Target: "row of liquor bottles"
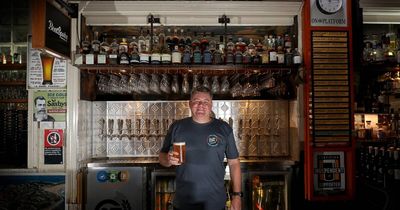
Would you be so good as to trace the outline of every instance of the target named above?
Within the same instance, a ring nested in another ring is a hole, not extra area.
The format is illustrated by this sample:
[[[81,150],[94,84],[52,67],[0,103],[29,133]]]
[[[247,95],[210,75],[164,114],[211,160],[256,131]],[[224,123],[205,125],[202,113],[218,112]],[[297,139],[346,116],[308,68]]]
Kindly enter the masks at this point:
[[[385,61],[394,62],[400,63],[400,30],[399,28],[396,34],[393,30],[392,32],[384,33],[380,35],[376,34],[366,35],[364,40],[363,59],[364,62],[381,62]]]
[[[381,187],[389,187],[395,183],[400,183],[400,160],[399,156],[400,152],[400,147],[393,145],[374,146],[372,145],[362,145],[358,151],[358,161],[357,159],[358,166],[358,176],[363,179],[376,184]]]
[[[75,57],[75,65],[86,64],[136,64],[140,63],[151,64],[248,64],[263,64],[276,63],[288,65],[299,64],[303,61],[297,48],[293,48],[292,43],[292,37],[287,34],[282,36],[266,35],[263,40],[259,39],[256,41],[251,38],[246,39],[242,37],[237,37],[237,41],[230,35],[226,41],[222,34],[217,40],[214,35],[207,36],[205,32],[201,38],[195,33],[193,37],[184,35],[178,36],[176,32],[171,36],[166,36],[161,28],[160,34],[151,36],[149,31],[145,37],[141,31],[138,38],[132,35],[131,39],[125,38],[120,39],[114,38],[110,44],[107,39],[107,34],[103,34],[101,43],[98,32],[94,32],[94,38],[90,41],[88,36],[82,41],[81,46],[77,46]]]

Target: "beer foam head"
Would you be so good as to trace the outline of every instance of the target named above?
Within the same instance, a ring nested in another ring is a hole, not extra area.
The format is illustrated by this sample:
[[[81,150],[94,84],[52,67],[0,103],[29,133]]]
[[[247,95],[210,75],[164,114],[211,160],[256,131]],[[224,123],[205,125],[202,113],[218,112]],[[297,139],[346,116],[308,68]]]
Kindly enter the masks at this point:
[[[172,144],[177,145],[185,145],[185,142],[175,142]]]

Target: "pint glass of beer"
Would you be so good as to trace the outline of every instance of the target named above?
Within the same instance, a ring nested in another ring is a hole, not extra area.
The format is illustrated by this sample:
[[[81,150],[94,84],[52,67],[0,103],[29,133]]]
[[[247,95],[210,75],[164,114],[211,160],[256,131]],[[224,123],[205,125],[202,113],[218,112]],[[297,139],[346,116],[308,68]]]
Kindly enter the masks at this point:
[[[185,142],[174,142],[173,145],[173,150],[174,154],[173,152],[174,157],[179,159],[178,163],[181,164],[183,164],[185,161],[186,150],[186,146]]]
[[[42,64],[43,82],[42,83],[43,85],[48,84],[50,85],[53,84],[52,79],[53,68],[54,58],[53,56],[43,53],[40,53],[41,60]]]

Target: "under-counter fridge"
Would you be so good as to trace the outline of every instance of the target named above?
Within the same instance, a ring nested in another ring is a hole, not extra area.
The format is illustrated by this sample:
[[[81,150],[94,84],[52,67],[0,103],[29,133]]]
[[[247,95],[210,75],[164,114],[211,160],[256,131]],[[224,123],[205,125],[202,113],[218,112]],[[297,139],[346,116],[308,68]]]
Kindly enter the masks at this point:
[[[83,208],[87,210],[102,210],[106,209],[125,210],[138,210],[145,209],[146,202],[145,193],[145,187],[143,183],[145,183],[145,171],[143,167],[127,166],[119,166],[104,164],[98,164],[94,166],[89,165],[88,167],[84,169],[84,204]]]

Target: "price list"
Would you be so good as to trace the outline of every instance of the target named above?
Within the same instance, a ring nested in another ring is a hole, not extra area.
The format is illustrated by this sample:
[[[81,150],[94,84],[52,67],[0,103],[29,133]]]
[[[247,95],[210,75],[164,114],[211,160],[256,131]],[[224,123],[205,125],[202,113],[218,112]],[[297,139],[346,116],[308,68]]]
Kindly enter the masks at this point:
[[[346,144],[350,142],[351,138],[351,111],[350,113],[351,104],[349,64],[349,59],[348,32],[340,31],[313,31],[311,43],[312,47],[312,68],[311,79],[312,83],[310,93],[310,115],[311,119],[310,128],[315,145],[338,144]]]

